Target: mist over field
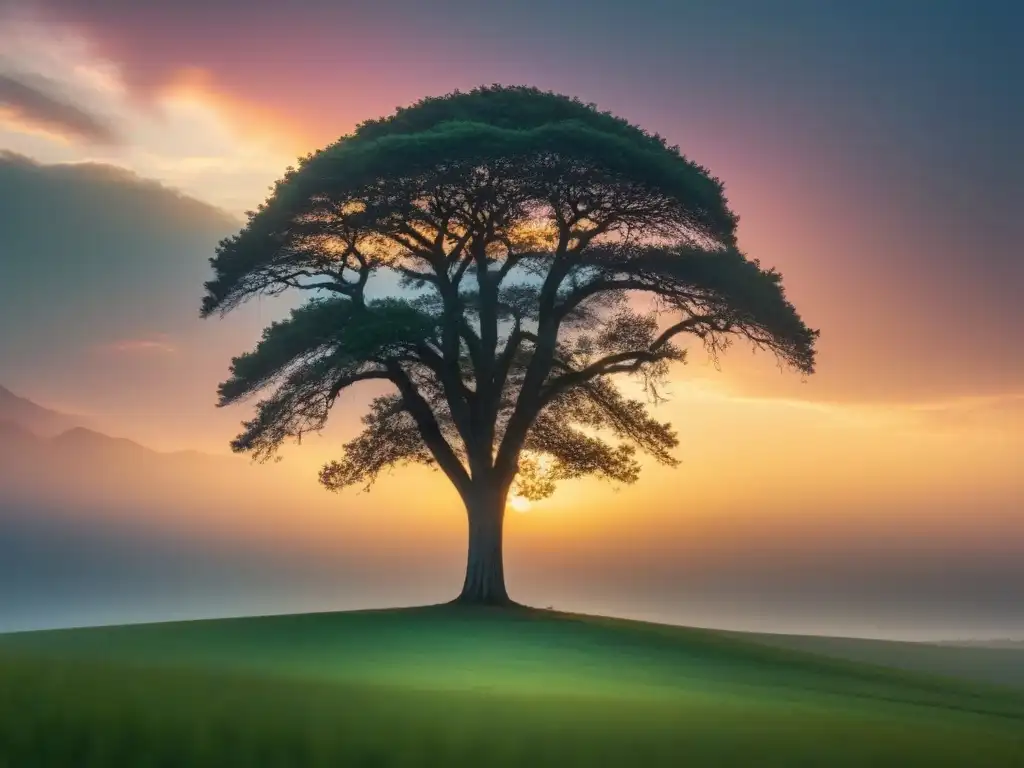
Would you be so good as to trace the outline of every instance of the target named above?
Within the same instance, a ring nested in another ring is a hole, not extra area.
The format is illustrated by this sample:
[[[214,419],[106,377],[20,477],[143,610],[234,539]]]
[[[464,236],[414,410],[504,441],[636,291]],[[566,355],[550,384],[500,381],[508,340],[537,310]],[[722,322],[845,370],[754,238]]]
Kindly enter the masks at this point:
[[[319,489],[303,466],[250,464],[240,457],[159,452],[82,429],[47,439],[9,429],[0,444],[0,631],[237,615],[339,610],[445,602],[457,586],[465,534],[454,498],[411,503],[400,488],[376,491],[383,497],[370,511],[352,507],[349,499]],[[567,610],[625,616],[680,624],[771,632],[950,640],[1024,638],[1021,593],[1024,563],[1019,539],[989,547],[984,559],[949,543],[923,547],[913,532],[881,531],[888,541],[828,529],[808,517],[796,520],[805,536],[770,535],[758,515],[732,516],[729,527],[705,528],[699,541],[658,542],[655,530],[637,528],[620,536],[613,546],[595,531],[557,549],[546,542],[542,512],[509,513],[510,589],[524,602]],[[375,531],[381,514],[407,533],[383,539]],[[434,525],[427,549],[418,533],[424,516]],[[412,473],[420,482],[430,482],[430,473]]]

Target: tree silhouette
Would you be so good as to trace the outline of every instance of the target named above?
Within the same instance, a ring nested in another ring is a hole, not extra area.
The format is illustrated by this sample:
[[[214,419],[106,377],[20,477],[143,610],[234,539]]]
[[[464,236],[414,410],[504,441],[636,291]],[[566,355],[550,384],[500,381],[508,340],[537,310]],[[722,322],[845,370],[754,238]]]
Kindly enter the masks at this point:
[[[531,88],[495,86],[426,100],[372,122],[290,167],[240,233],[219,243],[201,314],[226,313],[253,296],[295,290],[311,292],[312,300],[266,329],[256,349],[232,360],[231,377],[218,388],[221,406],[270,390],[231,447],[266,460],[288,439],[322,428],[339,394],[363,380],[389,381],[394,391],[372,401],[361,434],[346,444],[341,459],[323,467],[319,480],[331,490],[372,483],[383,469],[412,462],[436,466],[451,480],[468,509],[468,569],[459,602],[508,604],[502,561],[502,524],[509,491],[537,500],[551,493],[557,481],[591,475],[626,484],[638,479],[637,449],[670,466],[677,439],[672,427],[648,413],[671,364],[685,359],[677,340],[684,333],[698,338],[713,356],[741,336],[806,375],[813,372],[817,332],[808,328],[784,295],[780,275],[737,250],[736,223],[719,181],[660,138],[580,101]],[[615,387],[615,374],[640,376],[649,395],[643,401],[627,398]]]

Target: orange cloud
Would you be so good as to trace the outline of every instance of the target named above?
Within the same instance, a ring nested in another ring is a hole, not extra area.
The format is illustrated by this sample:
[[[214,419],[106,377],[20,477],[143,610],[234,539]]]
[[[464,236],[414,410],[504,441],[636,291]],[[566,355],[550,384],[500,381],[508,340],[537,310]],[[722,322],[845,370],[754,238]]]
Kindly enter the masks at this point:
[[[25,116],[20,110],[0,104],[0,129],[6,129],[21,134],[38,136],[65,145],[71,145],[74,137],[52,125],[43,124],[41,121],[33,120]]]
[[[18,76],[0,71],[0,108],[6,115],[8,124],[33,126],[69,139],[74,139],[101,145],[117,144],[121,139],[107,122],[64,98],[56,89],[56,84],[46,78],[24,74]]]
[[[297,156],[306,153],[318,145],[318,138],[314,133],[298,122],[267,106],[256,103],[233,94],[219,86],[211,72],[198,67],[187,67],[178,70],[160,90],[158,96],[162,99],[196,104],[209,109],[227,122],[234,131],[251,141],[265,142],[270,148]]]
[[[178,351],[177,346],[170,341],[168,337],[162,335],[150,338],[124,339],[102,345],[99,349],[101,352],[113,354],[141,354],[146,353],[173,354]]]

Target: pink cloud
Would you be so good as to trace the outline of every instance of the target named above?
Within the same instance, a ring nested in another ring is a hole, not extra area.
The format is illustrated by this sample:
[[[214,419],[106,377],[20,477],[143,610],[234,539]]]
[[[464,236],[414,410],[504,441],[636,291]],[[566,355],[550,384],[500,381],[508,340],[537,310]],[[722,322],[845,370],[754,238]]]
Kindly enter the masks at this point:
[[[119,340],[101,345],[98,349],[101,353],[116,354],[175,354],[178,350],[177,346],[166,336],[160,335],[158,336]]]

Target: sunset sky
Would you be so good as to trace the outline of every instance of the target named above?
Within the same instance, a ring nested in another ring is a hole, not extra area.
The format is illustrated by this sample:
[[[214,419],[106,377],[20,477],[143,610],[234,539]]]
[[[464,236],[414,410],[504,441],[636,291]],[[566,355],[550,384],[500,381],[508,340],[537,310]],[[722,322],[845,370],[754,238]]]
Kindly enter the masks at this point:
[[[249,348],[289,301],[257,301],[223,320],[198,320],[198,308],[212,250],[296,158],[418,98],[491,83],[528,84],[579,97],[662,135],[725,182],[745,252],[782,271],[788,295],[810,326],[821,329],[818,373],[806,381],[737,345],[714,368],[697,345],[673,377],[670,402],[658,407],[680,432],[679,469],[650,468],[634,488],[574,482],[509,522],[509,588],[523,601],[687,622],[812,629],[865,634],[959,633],[1024,635],[1024,112],[1024,7],[1012,0],[779,0],[491,2],[194,0],[155,4],[129,0],[0,0],[0,385],[153,448],[224,453],[247,409],[214,409],[215,392],[232,356]],[[254,526],[274,531],[300,551],[328,539],[340,570],[356,527],[361,548],[386,548],[397,514],[411,544],[424,531],[422,562],[451,562],[407,594],[397,585],[387,599],[446,599],[458,586],[464,518],[441,476],[415,470],[385,478],[372,495],[331,496],[315,486],[316,468],[355,428],[373,388],[351,392],[323,437],[286,454],[297,503],[263,507]],[[345,606],[374,602],[349,594]]]

